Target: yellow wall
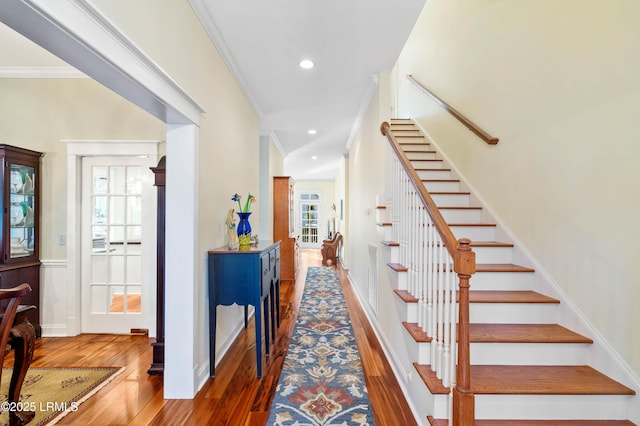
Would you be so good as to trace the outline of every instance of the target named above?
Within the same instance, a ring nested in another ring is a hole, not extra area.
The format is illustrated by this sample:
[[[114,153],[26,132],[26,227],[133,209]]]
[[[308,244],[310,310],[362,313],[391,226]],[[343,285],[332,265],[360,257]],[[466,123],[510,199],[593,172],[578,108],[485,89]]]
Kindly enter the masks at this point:
[[[80,139],[107,140],[111,139],[132,140],[165,140],[165,127],[163,123],[99,84],[89,79],[0,79],[0,143],[19,146],[45,153],[42,159],[41,194],[42,200],[41,217],[40,254],[42,259],[55,260],[66,259],[66,247],[58,245],[58,235],[67,235],[67,202],[66,198],[67,178],[67,146],[61,140]]]
[[[640,223],[636,220],[640,205],[640,150],[637,112],[640,101],[640,30],[640,1],[618,0],[604,3],[598,0],[528,1],[467,0],[463,1],[432,0],[427,3],[399,59],[400,116],[415,116],[498,217],[540,264],[536,266],[547,273],[638,375],[640,368],[640,338],[636,328],[640,314],[634,303],[640,299],[640,280],[633,269],[640,253]],[[404,76],[411,74],[500,140],[499,145],[490,148],[409,84]]]
[[[198,163],[199,179],[199,221],[198,226],[200,263],[197,295],[201,309],[195,315],[200,344],[196,351],[199,356],[198,365],[202,366],[209,356],[208,343],[208,313],[206,284],[207,276],[206,265],[207,251],[227,244],[225,221],[228,209],[234,206],[231,197],[235,192],[245,197],[248,192],[259,196],[259,123],[258,118],[211,40],[187,1],[161,0],[141,0],[134,2],[119,0],[96,0],[96,7],[166,72],[206,111],[200,118]],[[230,344],[237,330],[243,310],[237,306],[218,308],[217,331],[217,343],[219,347]],[[253,206],[251,220],[252,230],[260,235],[260,212],[258,206]]]

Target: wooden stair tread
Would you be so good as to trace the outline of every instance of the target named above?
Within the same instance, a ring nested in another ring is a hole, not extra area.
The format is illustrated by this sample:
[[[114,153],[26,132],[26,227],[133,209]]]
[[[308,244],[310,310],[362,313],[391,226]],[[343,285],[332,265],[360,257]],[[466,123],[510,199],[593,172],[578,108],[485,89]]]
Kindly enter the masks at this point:
[[[593,343],[592,340],[557,324],[482,324],[472,323],[470,326],[470,341],[478,343],[482,342],[501,343]]]
[[[407,272],[408,270],[408,268],[398,263],[388,263],[387,265],[392,269],[398,272]]]
[[[416,342],[421,343],[431,342],[432,338],[427,335],[426,332],[422,331],[417,323],[410,323],[403,321],[402,323],[405,328],[410,334]]]
[[[589,366],[546,366],[500,365],[496,366],[486,365],[471,365],[471,389],[476,394],[545,394],[568,395],[635,395],[635,391],[610,378]]]
[[[440,210],[482,210],[482,207],[478,206],[442,206],[437,208]]]
[[[494,227],[498,226],[496,224],[488,223],[448,223],[448,226],[451,227],[455,226],[458,227]]]
[[[425,182],[460,182],[460,180],[458,179],[423,179],[420,181]]]
[[[549,297],[533,291],[472,291],[470,293],[470,303],[544,303],[559,304],[559,300]],[[393,292],[406,303],[416,303],[420,300],[406,290],[399,290],[397,289]],[[398,264],[387,264],[393,269],[397,271],[406,272],[406,268]]]
[[[471,244],[472,247],[513,247],[514,245],[515,244],[502,242],[492,241],[472,241]]]
[[[628,420],[520,420],[512,419],[504,420],[482,419],[476,419],[474,423],[475,426],[621,426],[636,425]],[[431,426],[448,426],[448,419],[435,419],[428,415],[428,421]]]
[[[472,323],[470,326],[470,343],[593,343],[592,340],[556,324],[476,324]],[[419,327],[418,323],[410,323],[403,321],[403,325],[413,338],[415,342],[422,343],[427,343],[433,340]]]
[[[465,191],[441,192],[437,192],[429,191],[429,194],[434,195],[470,195],[470,193],[469,191]],[[427,160],[422,160],[425,161]]]
[[[444,168],[433,168],[419,167],[415,167],[417,168],[413,168],[417,171],[445,171],[450,172],[451,170],[452,169]]]
[[[397,296],[401,298],[405,303],[416,303],[420,300],[419,299],[410,294],[407,290],[397,290],[397,289],[393,291]]]
[[[520,265],[510,264],[487,264],[481,263],[476,265],[476,272],[534,272],[535,270],[531,268],[525,267]]]
[[[635,391],[629,388],[588,366],[541,366],[519,365],[471,365],[471,389],[474,394],[509,395],[635,395]],[[430,365],[421,365],[414,362],[414,366],[432,394],[445,394],[450,392],[435,375]]]
[[[556,304],[560,303],[559,300],[530,290],[505,291],[491,290],[472,290],[469,292],[470,302],[473,303],[552,303]]]
[[[398,242],[385,240],[381,242],[382,244],[390,247],[396,247],[401,245]]]

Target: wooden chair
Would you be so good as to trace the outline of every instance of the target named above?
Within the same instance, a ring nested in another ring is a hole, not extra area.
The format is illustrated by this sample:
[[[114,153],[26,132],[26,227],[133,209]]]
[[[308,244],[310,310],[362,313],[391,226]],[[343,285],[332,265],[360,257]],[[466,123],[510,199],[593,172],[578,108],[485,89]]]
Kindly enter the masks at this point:
[[[338,231],[331,240],[324,240],[321,248],[322,260],[322,265],[329,266],[336,265],[343,238],[341,234]]]
[[[15,349],[15,358],[8,396],[8,402],[19,402],[21,387],[32,359],[35,342],[35,330],[32,324],[27,321],[25,312],[35,307],[20,306],[21,299],[32,291],[30,285],[25,283],[11,289],[0,289],[0,313],[1,317],[0,326],[0,367],[4,364],[4,359],[11,349]],[[24,425],[33,419],[35,413],[28,411],[10,411],[10,425]],[[0,368],[0,382],[2,377],[2,369]],[[18,313],[19,321],[16,321]]]

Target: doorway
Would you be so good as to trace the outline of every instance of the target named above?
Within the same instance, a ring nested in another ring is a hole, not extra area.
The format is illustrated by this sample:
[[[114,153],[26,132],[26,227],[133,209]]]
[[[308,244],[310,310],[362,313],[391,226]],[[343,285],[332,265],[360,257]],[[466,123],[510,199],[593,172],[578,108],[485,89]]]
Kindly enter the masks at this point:
[[[153,164],[148,157],[133,156],[129,157],[86,157],[82,158],[81,268],[82,332],[124,334],[129,333],[133,330],[148,330],[148,297],[156,298],[152,291],[153,284],[142,277],[152,277],[152,272],[144,269],[153,268],[156,264],[143,256],[146,242],[143,238],[143,228],[151,222],[143,219],[156,208],[150,202],[152,175],[150,168]]]
[[[300,195],[300,207],[301,217],[300,228],[301,232],[300,241],[300,247],[307,248],[320,248],[319,228],[320,220],[320,194],[313,192],[302,192]]]

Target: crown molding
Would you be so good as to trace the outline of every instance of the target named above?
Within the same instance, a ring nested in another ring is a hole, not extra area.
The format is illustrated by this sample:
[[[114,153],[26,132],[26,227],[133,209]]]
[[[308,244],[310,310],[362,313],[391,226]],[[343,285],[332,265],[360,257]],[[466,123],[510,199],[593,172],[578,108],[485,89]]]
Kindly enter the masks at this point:
[[[188,0],[193,9],[200,20],[205,30],[213,42],[240,88],[248,100],[250,104],[258,116],[261,121],[264,117],[264,114],[257,101],[250,87],[239,68],[221,33],[218,29],[210,10],[207,6],[205,1],[201,0]]]
[[[87,75],[71,67],[18,67],[0,66],[0,78],[31,79],[85,79],[89,78]]]

